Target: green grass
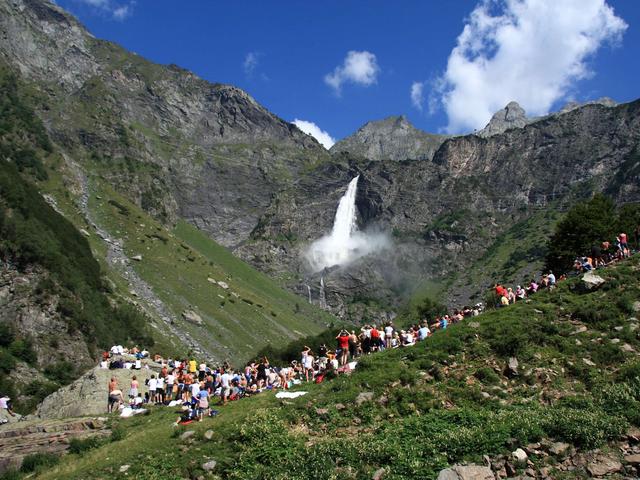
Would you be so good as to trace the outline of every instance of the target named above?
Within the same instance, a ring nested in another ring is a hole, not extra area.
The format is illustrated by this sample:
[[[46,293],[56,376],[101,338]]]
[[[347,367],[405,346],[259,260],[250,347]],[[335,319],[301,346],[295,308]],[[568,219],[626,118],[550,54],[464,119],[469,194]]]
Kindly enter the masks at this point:
[[[202,475],[201,464],[212,458],[218,462],[215,473],[223,478],[310,478],[370,478],[379,467],[387,468],[386,478],[435,478],[442,467],[464,461],[482,463],[482,455],[507,454],[516,447],[545,438],[567,442],[583,452],[617,440],[630,425],[640,425],[640,362],[637,353],[620,348],[625,343],[640,353],[640,338],[630,327],[634,300],[640,296],[640,258],[636,258],[600,273],[608,282],[598,291],[582,291],[579,279],[563,282],[555,291],[539,293],[531,300],[485,314],[436,333],[430,340],[408,349],[401,349],[362,358],[354,375],[300,387],[309,392],[305,397],[281,403],[270,392],[223,407],[219,416],[185,428],[197,431],[187,457],[181,452],[183,443],[170,425],[177,415],[167,409],[153,409],[151,416],[119,421],[123,439],[82,454],[65,456],[60,463],[37,478],[108,478],[124,464],[131,465],[128,474],[141,478],[179,478]],[[504,374],[507,358],[513,354],[519,359],[519,376],[509,377]],[[552,457],[530,457],[537,467],[548,466],[555,477]],[[373,391],[374,400],[357,405],[358,394]],[[215,434],[208,442],[201,435],[210,428]],[[589,329],[576,333],[579,320]],[[584,363],[585,358],[597,364],[594,368]]]
[[[153,287],[155,292],[179,318],[184,310],[194,310],[203,318],[204,325],[200,326],[178,319],[179,325],[201,340],[204,345],[212,351],[219,360],[246,361],[261,348],[270,343],[283,344],[293,338],[316,334],[336,319],[281,288],[272,280],[235,257],[225,248],[219,245],[192,226],[181,220],[171,232],[151,218],[147,214],[99,180],[95,180],[89,208],[96,213],[98,223],[106,228],[113,237],[123,239],[125,251],[130,258],[139,254],[144,258],[141,262],[133,262],[133,266],[141,277]],[[228,290],[212,283],[209,279],[228,284]]]

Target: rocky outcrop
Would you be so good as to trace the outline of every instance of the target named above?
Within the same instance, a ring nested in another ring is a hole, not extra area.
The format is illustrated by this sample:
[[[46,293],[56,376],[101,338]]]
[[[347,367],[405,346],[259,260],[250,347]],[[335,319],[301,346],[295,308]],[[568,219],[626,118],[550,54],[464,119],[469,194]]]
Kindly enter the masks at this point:
[[[431,160],[437,148],[449,137],[442,135],[432,134],[416,129],[404,115],[389,117],[383,120],[368,122],[352,135],[341,140],[331,147],[330,152],[334,154],[341,153],[348,153],[355,156],[360,156],[372,160],[391,160],[395,161],[408,160]]]
[[[103,437],[112,433],[106,427],[106,418],[84,418],[80,419],[53,420],[43,421],[42,420],[23,422],[0,428],[0,474],[8,470],[16,470],[20,467],[25,456],[39,453],[50,454],[60,454],[69,449],[71,439],[76,438]]]
[[[147,391],[145,383],[153,374],[157,375],[160,370],[159,365],[145,361],[150,368],[143,368],[139,370],[121,369],[103,369],[98,367],[94,368],[69,385],[61,388],[46,398],[38,407],[35,416],[44,419],[54,419],[92,415],[107,414],[107,403],[108,383],[112,377],[116,378],[119,387],[127,399],[131,378],[135,375],[141,387],[138,392],[143,393]]]
[[[503,109],[495,113],[485,128],[476,133],[478,135],[484,138],[503,133],[508,129],[517,128],[523,128],[528,122],[524,109],[516,102],[512,101]]]

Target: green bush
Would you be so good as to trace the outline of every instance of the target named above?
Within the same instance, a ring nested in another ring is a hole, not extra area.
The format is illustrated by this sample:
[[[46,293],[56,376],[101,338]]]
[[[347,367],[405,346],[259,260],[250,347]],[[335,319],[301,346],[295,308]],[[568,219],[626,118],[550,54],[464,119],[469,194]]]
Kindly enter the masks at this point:
[[[27,455],[23,460],[21,468],[21,472],[28,473],[33,472],[49,467],[56,465],[60,461],[59,456],[54,454],[48,453],[34,453],[36,454]]]
[[[12,354],[3,348],[0,348],[0,371],[7,373],[10,373],[15,367],[16,361]]]
[[[72,438],[69,444],[69,452],[71,453],[80,455],[92,449],[99,447],[102,443],[100,439],[96,437],[90,437],[85,439],[77,438]]]
[[[500,383],[500,377],[495,373],[493,369],[486,367],[484,367],[477,370],[473,375],[484,384],[490,385],[494,385]]]
[[[9,350],[10,354],[16,358],[24,361],[30,364],[35,364],[37,360],[37,356],[35,351],[31,340],[27,338],[23,338],[19,339],[15,339],[9,346]]]

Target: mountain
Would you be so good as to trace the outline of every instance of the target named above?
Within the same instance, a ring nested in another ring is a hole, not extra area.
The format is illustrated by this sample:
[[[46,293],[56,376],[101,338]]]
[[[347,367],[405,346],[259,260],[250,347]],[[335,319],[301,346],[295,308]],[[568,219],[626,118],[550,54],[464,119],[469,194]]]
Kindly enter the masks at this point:
[[[393,160],[398,161],[411,159],[424,160],[430,160],[440,145],[446,140],[447,136],[431,134],[416,129],[404,116],[394,116],[378,121],[368,122],[352,135],[339,141],[331,147],[330,152],[334,154],[343,152],[373,160]]]
[[[150,216],[159,228],[172,232],[183,220],[298,295],[300,305],[323,304],[343,318],[357,321],[379,315],[393,316],[411,296],[426,294],[441,295],[453,304],[477,298],[492,281],[517,279],[541,267],[546,232],[550,232],[557,211],[597,191],[605,191],[619,201],[637,200],[638,102],[612,107],[595,104],[523,123],[521,113],[513,104],[494,119],[512,127],[487,137],[470,135],[447,138],[418,131],[403,116],[370,123],[326,152],[316,141],[264,109],[246,93],[234,87],[209,83],[178,67],[155,65],[113,44],[92,37],[77,21],[53,4],[42,0],[0,0],[1,55],[34,91],[36,110],[61,154],[59,195],[67,190],[79,196],[86,177],[90,191],[110,192],[108,201],[88,202],[112,229],[111,241],[123,224],[121,216],[109,201],[126,204],[140,216]],[[332,268],[322,273],[311,272],[303,257],[310,243],[331,231],[336,207],[348,184],[357,175],[361,175],[356,198],[359,229],[378,230],[390,238],[392,247],[379,255],[369,255],[345,268]],[[155,274],[138,265],[153,291],[173,297],[170,317],[179,319],[192,301],[163,285],[165,273]],[[133,222],[125,222],[127,248],[136,249],[139,234]],[[504,238],[522,238],[521,246],[502,247]],[[479,271],[472,283],[464,274],[471,269]],[[483,268],[484,260],[493,262],[491,270]],[[197,305],[206,304],[205,296],[198,296]]]
[[[255,270],[183,219],[217,231],[222,242],[242,242],[254,228],[258,209],[253,201],[267,203],[271,193],[250,186],[255,175],[289,181],[281,162],[300,168],[327,154],[313,139],[270,113],[236,87],[209,84],[176,67],[159,67],[89,35],[77,21],[51,2],[35,1],[0,1],[0,109],[0,156],[2,163],[2,213],[9,218],[26,194],[25,227],[4,223],[19,232],[27,228],[29,235],[12,243],[3,236],[3,264],[0,273],[2,349],[12,380],[2,375],[3,393],[14,382],[18,410],[29,411],[41,397],[95,363],[99,350],[116,343],[145,345],[168,356],[194,354],[216,361],[245,361],[266,345],[317,333],[337,319],[279,287],[273,280]],[[38,243],[31,230],[39,229],[53,253]],[[27,253],[33,249],[47,253],[44,260]],[[85,278],[86,290],[74,285],[78,278]],[[45,224],[50,231],[31,221],[32,217]],[[296,156],[278,157],[291,150]],[[299,152],[311,152],[300,161]]]

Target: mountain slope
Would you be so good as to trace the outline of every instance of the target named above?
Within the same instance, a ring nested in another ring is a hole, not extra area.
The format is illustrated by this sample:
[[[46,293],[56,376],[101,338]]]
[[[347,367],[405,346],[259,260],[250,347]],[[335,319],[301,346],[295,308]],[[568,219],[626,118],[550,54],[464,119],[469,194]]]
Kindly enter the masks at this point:
[[[633,301],[640,293],[639,258],[599,272],[607,282],[597,291],[582,290],[579,278],[562,283],[555,291],[538,293],[529,303],[523,302],[461,322],[415,346],[362,357],[354,374],[299,388],[309,394],[296,400],[279,401],[269,392],[224,406],[216,417],[184,428],[196,432],[190,440],[181,438],[184,429],[173,433],[174,412],[154,408],[150,418],[125,419],[118,424],[125,432],[120,439],[83,454],[66,456],[58,466],[41,472],[37,478],[81,478],[88,475],[106,475],[128,464],[128,475],[170,477],[204,475],[203,464],[215,460],[213,474],[226,478],[370,478],[376,473],[390,479],[411,478],[435,479],[443,468],[462,462],[487,466],[486,455],[490,460],[489,478],[523,475],[569,479],[590,477],[600,465],[609,466],[600,476],[607,478],[637,477],[637,463],[630,455],[638,452],[640,395],[638,322]],[[529,462],[519,463],[511,453],[518,448],[526,450]],[[182,444],[191,450],[190,462],[179,452]]]

